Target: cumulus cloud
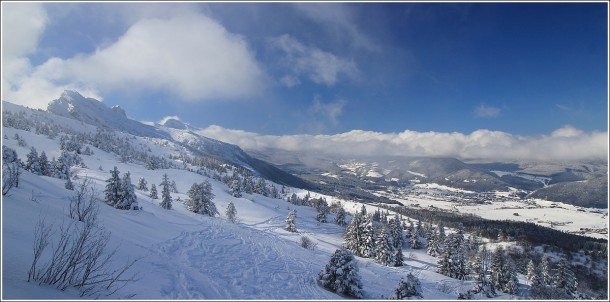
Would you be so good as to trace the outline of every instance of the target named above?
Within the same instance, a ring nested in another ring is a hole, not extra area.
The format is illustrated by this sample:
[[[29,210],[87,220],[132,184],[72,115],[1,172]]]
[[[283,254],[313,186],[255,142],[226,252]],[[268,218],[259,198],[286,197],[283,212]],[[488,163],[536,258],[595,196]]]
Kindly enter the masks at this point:
[[[264,74],[245,40],[241,36],[230,33],[220,24],[208,17],[195,12],[188,13],[183,12],[169,16],[144,18],[137,21],[115,42],[92,53],[82,54],[66,59],[53,58],[33,69],[31,73],[18,79],[5,99],[22,103],[31,98],[27,93],[49,94],[39,101],[39,107],[45,107],[47,102],[59,95],[58,91],[68,88],[75,88],[88,91],[95,95],[97,91],[153,91],[166,92],[187,101],[198,101],[211,99],[247,97],[258,94],[264,86]]]
[[[492,118],[498,116],[501,110],[499,108],[491,106],[488,106],[484,104],[481,104],[475,108],[474,115],[478,118]]]
[[[238,145],[245,149],[254,150],[276,149],[290,151],[315,152],[328,155],[353,156],[417,156],[454,157],[462,159],[477,159],[493,161],[500,160],[526,160],[559,161],[606,159],[608,150],[608,132],[589,132],[578,131],[568,126],[557,130],[550,135],[532,136],[518,136],[499,131],[478,130],[469,134],[433,132],[419,132],[407,130],[399,133],[384,133],[358,130],[332,135],[288,135],[284,136],[262,135],[250,132],[226,129],[219,126],[211,126],[202,130],[200,134]]]
[[[305,76],[317,84],[322,84],[328,86],[333,86],[338,82],[340,77],[345,77],[353,79],[357,78],[359,72],[355,62],[340,58],[328,52],[323,51],[318,48],[304,45],[296,39],[287,34],[277,37],[271,38],[269,43],[271,47],[281,51],[283,55],[280,59],[281,64],[289,71],[288,75],[284,76],[281,82],[287,86],[299,84],[298,77]]]

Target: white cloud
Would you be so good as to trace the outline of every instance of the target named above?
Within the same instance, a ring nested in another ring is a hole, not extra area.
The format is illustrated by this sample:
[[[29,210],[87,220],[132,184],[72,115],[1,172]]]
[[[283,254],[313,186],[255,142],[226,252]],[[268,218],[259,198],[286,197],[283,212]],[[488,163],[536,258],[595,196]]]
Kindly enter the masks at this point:
[[[475,108],[475,117],[482,118],[492,118],[498,116],[501,110],[499,108],[491,106],[488,106],[484,104],[481,104]]]
[[[356,24],[354,13],[345,3],[294,3],[293,6],[305,16],[322,25],[327,29],[333,31],[334,35],[337,39],[349,38],[353,46],[371,51],[380,51],[379,46],[374,43],[370,38],[362,33]]]
[[[551,136],[554,137],[577,137],[583,135],[583,131],[573,127],[574,126],[569,125],[565,125],[565,126],[556,130],[552,132]]]
[[[219,126],[211,126],[202,130],[200,134],[238,145],[246,149],[255,150],[263,150],[269,148],[290,151],[317,152],[330,155],[353,156],[420,156],[453,157],[464,159],[501,160],[526,160],[559,161],[606,159],[608,151],[608,132],[595,132],[570,131],[571,136],[560,135],[567,127],[562,128],[549,135],[524,137],[498,131],[478,130],[470,134],[431,132],[419,132],[407,130],[400,133],[383,133],[358,130],[332,135],[288,135],[284,136],[262,135],[250,132],[226,129]]]
[[[333,54],[323,51],[315,47],[310,47],[304,45],[294,38],[288,35],[284,35],[270,39],[270,44],[273,48],[278,49],[283,52],[283,56],[280,60],[284,67],[290,71],[290,75],[284,76],[284,78],[288,77],[293,79],[292,83],[295,83],[294,79],[298,79],[299,76],[306,76],[315,83],[329,86],[333,86],[339,81],[339,77],[342,76],[353,79],[357,78],[359,72],[355,62],[346,60],[338,57]]]
[[[18,86],[2,97],[19,103],[35,101],[39,107],[45,108],[48,101],[59,96],[58,92],[66,88],[84,89],[96,94],[97,91],[154,91],[167,92],[183,100],[194,101],[223,98],[246,98],[259,94],[263,89],[265,76],[243,37],[228,32],[222,25],[199,13],[186,13],[182,10],[180,14],[174,14],[170,16],[145,18],[137,21],[114,43],[89,54],[81,54],[69,59],[53,58],[37,67],[27,76],[17,79]],[[32,100],[35,95],[38,99]]]
[[[309,111],[314,114],[323,116],[335,127],[338,123],[338,117],[342,114],[346,101],[342,99],[329,103],[324,103],[320,101],[319,97],[315,97],[313,104],[310,108]]]

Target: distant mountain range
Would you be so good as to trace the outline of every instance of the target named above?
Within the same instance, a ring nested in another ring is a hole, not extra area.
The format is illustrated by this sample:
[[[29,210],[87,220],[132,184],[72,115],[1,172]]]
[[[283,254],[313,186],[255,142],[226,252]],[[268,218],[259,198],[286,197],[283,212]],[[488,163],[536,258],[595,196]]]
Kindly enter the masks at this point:
[[[244,151],[240,147],[201,135],[201,130],[175,118],[167,118],[161,123],[143,123],[130,119],[122,108],[115,106],[111,108],[98,100],[84,97],[76,91],[65,91],[59,98],[49,103],[47,112],[99,127],[114,129],[138,136],[167,139],[188,148],[196,154],[206,155],[226,162],[244,167],[265,178],[280,184],[366,201],[392,202],[369,193],[376,188],[387,186],[404,186],[417,183],[435,183],[477,192],[519,190],[521,195],[589,207],[608,208],[608,163],[600,161],[569,163],[513,162],[467,162],[454,158],[412,157],[383,157],[345,158],[272,149],[261,151]]]
[[[281,184],[307,189],[313,188],[313,185],[266,162],[250,156],[238,146],[226,143],[197,134],[198,129],[175,119],[166,119],[163,124],[146,124],[128,118],[124,110],[118,106],[110,108],[96,99],[84,97],[76,91],[67,90],[57,99],[50,102],[47,109],[48,112],[99,127],[105,127],[128,133],[132,135],[166,139],[171,140],[188,148],[196,154],[205,155],[233,164],[244,167],[265,178]]]

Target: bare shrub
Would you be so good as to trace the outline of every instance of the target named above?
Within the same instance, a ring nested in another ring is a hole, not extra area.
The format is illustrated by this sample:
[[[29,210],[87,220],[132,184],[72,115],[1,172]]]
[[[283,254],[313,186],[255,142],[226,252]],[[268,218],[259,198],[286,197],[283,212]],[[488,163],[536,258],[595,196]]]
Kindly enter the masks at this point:
[[[313,242],[310,238],[306,236],[302,236],[301,238],[300,236],[300,245],[304,248],[313,250],[317,245],[317,243]]]
[[[99,199],[89,178],[85,178],[79,185],[78,183],[76,190],[75,189],[76,194],[70,198],[69,213],[70,218],[83,222],[87,221],[92,224],[95,224],[95,220],[99,209],[98,204]]]
[[[104,295],[109,296],[125,286],[130,282],[136,281],[136,275],[125,276],[126,272],[140,259],[127,260],[125,264],[117,269],[112,268],[118,248],[106,253],[106,248],[110,238],[110,233],[97,224],[98,209],[94,190],[89,189],[89,182],[85,179],[77,191],[76,196],[72,198],[70,205],[70,216],[76,219],[63,224],[59,227],[58,236],[55,240],[50,239],[54,229],[52,225],[47,225],[44,218],[40,218],[34,230],[34,245],[33,250],[34,258],[28,273],[28,281],[33,280],[43,284],[53,285],[62,291],[70,287],[78,287],[81,296]],[[47,260],[44,264],[39,263],[44,255]],[[53,248],[45,253],[50,242]]]

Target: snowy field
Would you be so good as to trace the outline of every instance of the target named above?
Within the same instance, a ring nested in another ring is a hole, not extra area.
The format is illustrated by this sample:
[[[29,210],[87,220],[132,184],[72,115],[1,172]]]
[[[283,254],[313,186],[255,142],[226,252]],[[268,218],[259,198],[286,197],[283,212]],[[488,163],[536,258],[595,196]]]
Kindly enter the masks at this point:
[[[474,205],[458,202],[453,197],[456,193],[471,194],[475,192],[434,184],[415,184],[412,190],[397,194],[390,195],[386,192],[373,192],[377,195],[389,197],[407,206],[425,208],[432,207],[477,215],[485,219],[522,221],[535,223],[544,226],[568,232],[578,233],[582,229],[606,230],[606,234],[593,232],[583,233],[584,235],[596,238],[608,239],[608,209],[599,209],[579,207],[563,203],[536,199],[521,200],[517,198],[509,198],[509,192],[495,192],[492,198],[505,198],[500,201],[490,199],[487,203]]]
[[[151,200],[145,192],[137,191],[139,205],[144,209],[140,211],[122,211],[100,203],[100,222],[111,234],[109,247],[119,247],[112,266],[120,267],[129,259],[140,259],[130,271],[138,275],[138,280],[106,298],[115,299],[130,297],[137,299],[343,299],[339,296],[320,287],[315,280],[336,249],[342,246],[344,228],[332,223],[319,223],[314,219],[316,212],[314,208],[297,206],[297,234],[284,231],[286,216],[295,206],[283,200],[248,194],[240,198],[232,197],[223,183],[210,179],[220,217],[206,217],[187,211],[177,199],[185,200],[187,191],[194,182],[200,182],[207,178],[197,174],[178,169],[146,170],[143,166],[121,162],[113,155],[92,147],[93,156],[81,155],[88,168],[78,168],[71,171],[80,179],[87,177],[92,180],[98,193],[102,193],[110,169],[115,166],[123,173],[130,171],[133,183],[143,176],[149,184],[161,182],[161,174],[168,173],[170,180],[176,180],[178,193],[172,195],[174,201],[172,211],[159,207],[159,200]],[[19,188],[14,188],[2,199],[2,299],[81,299],[75,289],[60,291],[51,286],[27,282],[27,274],[33,258],[34,226],[41,217],[48,223],[58,226],[70,219],[67,214],[69,198],[74,192],[64,189],[64,181],[22,171]],[[425,254],[424,250],[404,249],[405,267],[384,267],[370,259],[356,258],[362,279],[365,299],[382,299],[391,296],[400,279],[410,272],[420,278],[424,299],[455,299],[458,293],[472,288],[472,281],[458,281],[434,272],[438,259]],[[3,143],[16,150],[20,158],[25,159],[31,147],[46,152],[49,158],[60,156],[58,141],[26,131],[4,128],[3,132],[8,138]],[[152,140],[137,138],[138,142],[160,154],[173,152],[174,146],[158,144]],[[224,210],[229,202],[233,202],[237,209],[238,223],[232,224],[225,219]],[[299,240],[304,234],[318,244],[313,250],[300,247]],[[361,208],[360,204],[343,200],[346,210],[353,212]],[[28,143],[25,147],[18,146],[13,137],[16,132]],[[307,191],[290,189],[303,197]],[[501,295],[496,299],[511,299],[510,295]],[[339,199],[326,196],[329,203]]]

